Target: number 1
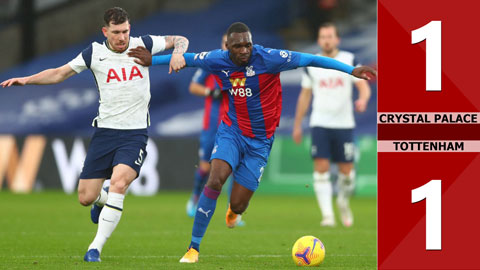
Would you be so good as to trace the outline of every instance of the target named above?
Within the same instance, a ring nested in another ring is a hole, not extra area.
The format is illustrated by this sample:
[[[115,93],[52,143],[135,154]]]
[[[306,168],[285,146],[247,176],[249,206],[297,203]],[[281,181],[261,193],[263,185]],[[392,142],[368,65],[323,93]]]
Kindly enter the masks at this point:
[[[441,91],[441,21],[430,21],[429,23],[411,32],[411,43],[415,44],[426,40],[426,91]]]
[[[441,250],[441,180],[432,180],[422,186],[412,190],[411,192],[412,204],[426,199],[426,250]]]

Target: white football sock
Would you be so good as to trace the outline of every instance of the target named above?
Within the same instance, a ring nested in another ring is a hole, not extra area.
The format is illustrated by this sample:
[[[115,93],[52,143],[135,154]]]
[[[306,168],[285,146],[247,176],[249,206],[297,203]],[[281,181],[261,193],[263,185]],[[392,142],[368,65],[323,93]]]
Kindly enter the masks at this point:
[[[322,213],[323,218],[333,218],[334,214],[333,215],[332,196],[332,186],[330,180],[330,173],[328,172],[323,173],[315,172],[313,174],[314,184],[314,188],[318,203]]]
[[[340,211],[342,222],[344,226],[349,227],[353,225],[353,220],[354,220],[352,212],[349,205],[349,199],[352,195],[354,191],[355,183],[355,172],[352,170],[349,175],[344,175],[346,174],[339,173],[337,182],[338,186],[337,206],[338,206]]]
[[[108,195],[108,193],[102,188],[99,195],[95,201],[93,202],[97,205],[101,207],[103,207],[107,201]]]
[[[355,171],[353,170],[352,169],[349,175],[347,175],[340,173],[339,172],[337,184],[338,186],[338,195],[339,199],[345,200],[349,201],[348,200],[352,195],[354,191],[355,185]]]
[[[125,195],[113,192],[109,192],[107,201],[99,216],[99,220],[97,233],[95,238],[90,245],[88,249],[98,249],[99,252],[101,252],[103,247],[107,240],[115,229],[121,217],[123,208],[123,203]]]

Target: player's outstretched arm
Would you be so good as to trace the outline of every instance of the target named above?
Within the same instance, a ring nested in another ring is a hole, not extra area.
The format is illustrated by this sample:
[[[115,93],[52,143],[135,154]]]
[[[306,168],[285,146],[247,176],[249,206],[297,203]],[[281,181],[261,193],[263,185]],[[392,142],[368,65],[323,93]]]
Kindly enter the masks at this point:
[[[309,66],[325,68],[338,70],[352,75],[358,78],[364,79],[368,80],[377,75],[374,69],[367,66],[354,67],[341,62],[332,58],[321,56],[304,53],[299,53],[300,57],[299,66],[302,67]]]
[[[157,65],[167,65],[171,62],[172,54],[152,56],[150,52],[144,47],[138,46],[137,48],[129,49],[128,56],[136,58],[134,61],[139,64],[144,66]],[[187,67],[193,67],[197,66],[194,61],[195,53],[185,53],[183,56]]]
[[[21,86],[29,84],[45,85],[50,84],[54,84],[59,83],[72,76],[77,73],[67,64],[62,66],[54,69],[48,69],[27,77],[12,78],[2,82],[0,85],[3,87],[9,87],[13,85],[19,85]]]
[[[169,65],[169,62],[170,64],[172,58],[172,54],[153,56],[152,55],[146,48],[142,46],[138,46],[138,47],[130,49],[128,53],[128,56],[135,58],[137,58],[133,60],[138,64],[145,66],[158,65]]]
[[[176,72],[185,67],[185,60],[183,56],[183,54],[187,51],[189,43],[188,39],[182,36],[166,36],[165,39],[166,43],[166,47],[164,48],[169,49],[174,48],[170,62],[169,71],[169,75],[173,70]]]
[[[138,47],[130,49],[127,55],[134,58],[137,58],[133,60],[138,64],[145,66],[158,65],[167,65],[171,62],[172,54],[152,56],[152,54],[146,48],[142,46],[138,46]],[[198,66],[194,63],[194,59],[195,53],[185,53],[183,56],[186,63],[186,66],[191,67]]]
[[[138,46],[138,47],[130,49],[127,56],[135,58],[134,61],[138,64],[145,66],[158,65],[167,65],[171,62],[172,54],[153,56],[152,55],[149,50],[142,46]]]

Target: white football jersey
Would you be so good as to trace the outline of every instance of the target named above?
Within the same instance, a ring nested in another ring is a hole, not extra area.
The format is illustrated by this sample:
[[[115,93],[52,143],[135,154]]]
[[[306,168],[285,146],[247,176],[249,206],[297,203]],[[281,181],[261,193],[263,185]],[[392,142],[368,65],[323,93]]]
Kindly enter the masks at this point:
[[[116,129],[140,129],[145,128],[150,125],[149,112],[150,92],[149,69],[134,62],[134,58],[127,55],[129,49],[139,46],[145,46],[153,55],[165,49],[165,38],[161,36],[146,35],[141,37],[130,37],[128,48],[123,53],[118,53],[111,50],[107,47],[106,41],[101,44],[94,42],[74,59],[68,63],[75,72],[79,73],[88,68],[92,71],[99,91],[99,108],[97,117],[94,119],[92,125],[98,127]]]
[[[312,111],[310,119],[310,127],[337,128],[354,128],[355,126],[352,95],[353,83],[359,80],[351,75],[336,70],[313,67],[306,67],[303,75],[301,84],[302,88],[310,88],[313,92]],[[356,65],[353,53],[340,50],[334,59],[350,65]]]

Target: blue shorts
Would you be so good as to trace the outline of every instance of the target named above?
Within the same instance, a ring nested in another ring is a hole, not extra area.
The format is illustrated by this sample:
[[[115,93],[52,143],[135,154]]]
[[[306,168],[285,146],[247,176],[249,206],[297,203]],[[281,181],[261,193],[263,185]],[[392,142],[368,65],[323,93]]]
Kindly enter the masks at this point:
[[[330,159],[334,162],[354,162],[354,157],[355,149],[353,141],[353,129],[336,129],[317,127],[312,127],[312,143],[311,152],[312,158],[325,158]]]
[[[204,161],[209,162],[213,148],[215,143],[215,139],[217,130],[202,130],[200,137],[199,156],[200,160]]]
[[[216,136],[215,145],[211,156],[211,160],[218,159],[226,161],[231,167],[233,171],[234,180],[239,184],[248,189],[254,191],[257,189],[269,156],[274,139],[274,137],[267,139],[250,138],[242,135],[232,127],[227,126],[223,121],[220,125]]]
[[[127,130],[122,130],[102,128],[96,128],[96,129],[88,148],[87,154],[82,171],[80,175],[80,179],[84,179],[103,178],[108,179],[112,177],[113,167],[119,164],[124,164],[129,166],[135,170],[138,176],[140,169],[147,154],[146,149],[147,139],[148,141],[147,129]]]

